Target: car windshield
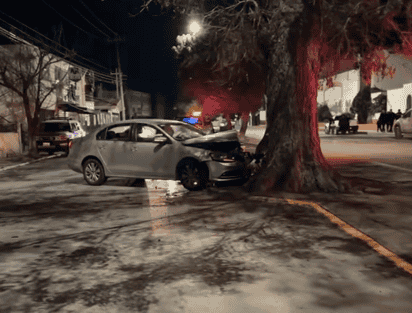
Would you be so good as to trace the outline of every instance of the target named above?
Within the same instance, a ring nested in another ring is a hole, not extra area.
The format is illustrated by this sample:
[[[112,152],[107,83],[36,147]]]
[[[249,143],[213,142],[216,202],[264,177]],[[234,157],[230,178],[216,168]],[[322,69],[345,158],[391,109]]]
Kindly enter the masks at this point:
[[[71,131],[70,124],[68,123],[43,123],[41,127],[41,131],[44,132],[52,132],[67,131]]]
[[[187,124],[173,123],[169,123],[165,124],[159,125],[163,130],[175,139],[181,141],[189,139],[201,137],[205,135],[206,134],[202,131],[192,126]]]

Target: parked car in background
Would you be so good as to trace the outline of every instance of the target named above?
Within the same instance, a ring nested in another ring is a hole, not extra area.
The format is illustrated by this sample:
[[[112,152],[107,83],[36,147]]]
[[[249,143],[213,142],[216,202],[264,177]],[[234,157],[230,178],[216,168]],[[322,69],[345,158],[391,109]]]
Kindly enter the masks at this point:
[[[71,119],[61,118],[63,119],[58,119],[48,120],[41,123],[38,135],[36,138],[37,150],[39,152],[48,152],[49,154],[53,154],[60,151],[66,153],[64,154],[69,154],[69,150],[72,142],[77,139],[85,136],[86,134],[79,121]]]
[[[332,117],[330,120],[326,120],[324,121],[325,125],[325,130],[324,128],[325,134],[335,134],[337,126],[335,121]]]
[[[344,113],[335,117],[335,121],[338,121],[337,129],[336,130],[336,134],[342,134],[351,133],[355,134],[357,133],[359,128],[357,120],[356,120],[354,115],[350,113]]]
[[[211,122],[214,130],[214,132],[218,132],[230,130],[229,129],[228,121],[224,118],[222,114],[216,115],[218,116],[213,117]]]
[[[411,136],[412,134],[412,109],[409,109],[394,123],[394,127],[395,137],[396,139],[400,139],[404,136]]]
[[[199,190],[204,188],[209,181],[226,181],[241,180],[248,177],[247,160],[247,153],[242,151],[236,131],[230,131],[207,135],[205,132],[187,123],[172,120],[152,119],[134,119],[111,124],[103,127],[74,142],[69,155],[68,165],[74,171],[82,173],[87,183],[91,185],[102,185],[108,177],[122,177],[148,179],[180,180],[184,187],[189,190]]]

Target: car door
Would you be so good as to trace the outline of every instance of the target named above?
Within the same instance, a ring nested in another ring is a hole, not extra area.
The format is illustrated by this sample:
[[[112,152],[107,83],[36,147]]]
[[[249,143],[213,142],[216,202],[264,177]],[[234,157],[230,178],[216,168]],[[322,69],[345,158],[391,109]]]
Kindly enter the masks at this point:
[[[127,145],[128,147],[125,155],[130,165],[130,169],[133,173],[133,177],[160,179],[174,179],[176,163],[173,151],[175,143],[158,128],[156,126],[142,123],[134,123],[133,127],[131,140]],[[168,140],[164,142],[155,142],[155,137],[163,137]]]
[[[400,119],[401,128],[402,132],[407,133],[412,133],[412,120],[411,113],[412,115],[412,110],[408,110]]]
[[[116,124],[109,127],[105,129],[105,133],[101,132],[103,134],[96,140],[99,154],[102,160],[106,170],[109,175],[120,176],[127,176],[130,166],[129,161],[126,156],[127,142],[131,141],[130,140],[131,128],[131,124],[130,123],[126,124]]]

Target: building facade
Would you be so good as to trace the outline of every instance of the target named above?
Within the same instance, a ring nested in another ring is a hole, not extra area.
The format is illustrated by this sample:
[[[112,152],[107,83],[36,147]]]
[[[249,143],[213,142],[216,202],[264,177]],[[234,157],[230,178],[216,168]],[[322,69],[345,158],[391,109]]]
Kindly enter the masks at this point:
[[[126,116],[129,120],[131,118],[146,117],[152,117],[152,110],[151,97],[149,93],[147,93],[128,89],[125,91],[124,100],[125,102]]]

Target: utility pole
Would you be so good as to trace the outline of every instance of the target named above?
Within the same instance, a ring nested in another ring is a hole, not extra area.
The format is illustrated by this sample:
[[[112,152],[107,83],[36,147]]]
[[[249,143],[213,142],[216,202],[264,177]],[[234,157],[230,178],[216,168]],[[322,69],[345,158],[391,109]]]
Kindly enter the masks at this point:
[[[118,68],[118,73],[117,71],[118,76],[117,75],[115,76],[120,78],[117,79],[119,80],[118,84],[120,85],[120,96],[122,111],[122,115],[121,120],[125,120],[125,112],[124,97],[123,88],[123,84],[122,79],[123,81],[123,76],[121,71],[121,67],[119,54],[119,50],[118,43],[116,43],[117,54]]]
[[[116,82],[115,80],[116,86],[116,98],[119,99],[120,99],[119,94],[119,89],[118,74],[118,70],[117,67],[115,73],[111,73],[111,75],[115,75],[116,77]],[[121,116],[120,114],[120,118],[121,120]]]
[[[117,55],[118,67],[115,74],[116,76],[116,84],[117,96],[119,99],[119,88],[120,90],[121,111],[121,120],[125,120],[125,105],[124,101],[123,82],[123,75],[121,71],[120,59],[119,52],[119,42],[124,42],[126,38],[117,37],[113,39],[108,39],[109,42],[115,42],[116,44]]]

